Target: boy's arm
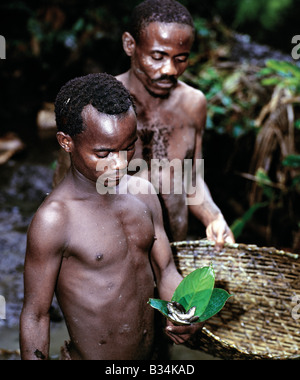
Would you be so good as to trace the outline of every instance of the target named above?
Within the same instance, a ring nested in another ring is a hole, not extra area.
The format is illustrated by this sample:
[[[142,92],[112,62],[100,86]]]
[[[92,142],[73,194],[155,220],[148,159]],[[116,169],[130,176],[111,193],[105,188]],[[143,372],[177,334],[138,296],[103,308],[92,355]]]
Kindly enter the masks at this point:
[[[58,204],[51,204],[48,208],[42,207],[35,216],[28,231],[27,246],[24,275],[24,302],[20,320],[20,338],[21,356],[23,360],[39,360],[48,359],[50,338],[50,322],[49,311],[52,301],[55,287],[60,268],[65,238],[64,232],[65,224]]]
[[[152,209],[153,213],[153,219],[156,239],[151,252],[151,262],[155,274],[156,282],[160,298],[163,300],[170,301],[176,288],[183,279],[177,270],[174,261],[169,241],[164,229],[161,207],[157,196],[153,196],[154,200]],[[172,340],[175,344],[181,344],[190,340],[193,335],[201,330],[203,326],[202,324],[198,324],[187,326],[175,326],[169,321],[167,321],[166,333]]]

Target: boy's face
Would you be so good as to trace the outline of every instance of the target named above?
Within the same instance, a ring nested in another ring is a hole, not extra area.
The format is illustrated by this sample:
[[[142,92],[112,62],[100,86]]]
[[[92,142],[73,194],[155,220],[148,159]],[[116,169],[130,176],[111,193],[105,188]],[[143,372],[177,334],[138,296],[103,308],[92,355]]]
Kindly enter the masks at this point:
[[[167,96],[170,92],[177,84],[178,79],[186,69],[188,65],[188,60],[194,39],[194,35],[192,27],[186,25],[174,23],[166,23],[152,22],[142,32],[140,38],[139,43],[135,44],[135,48],[132,56],[131,67],[135,74],[149,92],[157,96]]]
[[[123,176],[126,174],[128,165],[134,154],[135,150],[135,143],[137,139],[136,124],[137,126],[136,116],[132,107],[125,113],[121,115],[108,115],[98,112],[92,105],[87,105],[82,112],[82,117],[85,128],[83,132],[77,135],[72,138],[71,151],[72,165],[82,174],[87,178],[95,182],[104,172],[107,179],[106,186],[110,186],[118,185]]]

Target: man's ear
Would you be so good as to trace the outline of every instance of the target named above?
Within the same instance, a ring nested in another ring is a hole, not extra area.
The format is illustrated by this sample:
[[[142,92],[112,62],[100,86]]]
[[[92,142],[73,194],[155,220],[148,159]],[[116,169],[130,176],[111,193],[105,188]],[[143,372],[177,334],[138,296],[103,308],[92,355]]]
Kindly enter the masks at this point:
[[[123,48],[126,54],[130,57],[132,56],[134,52],[136,47],[136,43],[135,40],[129,32],[124,32],[122,36],[123,46]]]
[[[70,153],[72,150],[73,146],[73,142],[72,138],[68,135],[62,132],[57,132],[56,136],[58,141],[58,142],[63,149],[68,153]]]

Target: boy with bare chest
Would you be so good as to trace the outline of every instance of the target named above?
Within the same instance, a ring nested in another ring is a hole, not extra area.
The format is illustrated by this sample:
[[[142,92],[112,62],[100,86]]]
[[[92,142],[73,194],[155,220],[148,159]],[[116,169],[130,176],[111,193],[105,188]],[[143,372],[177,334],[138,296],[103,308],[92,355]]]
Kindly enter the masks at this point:
[[[104,359],[151,359],[155,348],[155,335],[154,312],[147,304],[148,299],[154,296],[154,281],[161,298],[169,300],[182,278],[176,270],[167,237],[164,230],[160,206],[157,196],[151,192],[151,184],[139,179],[139,185],[147,189],[139,194],[129,190],[136,186],[136,179],[126,175],[126,169],[135,152],[135,143],[137,139],[136,116],[130,95],[121,83],[107,74],[95,74],[69,81],[61,90],[56,101],[56,112],[58,131],[57,137],[60,144],[71,157],[71,168],[64,179],[47,198],[36,213],[29,230],[24,274],[25,294],[20,326],[21,355],[24,360],[47,359],[49,350],[49,310],[55,292],[65,318],[70,337],[68,356],[73,360]],[[174,326],[169,322],[164,332],[176,343],[185,343],[201,326]],[[99,193],[99,187],[105,190],[114,188],[115,192]]]

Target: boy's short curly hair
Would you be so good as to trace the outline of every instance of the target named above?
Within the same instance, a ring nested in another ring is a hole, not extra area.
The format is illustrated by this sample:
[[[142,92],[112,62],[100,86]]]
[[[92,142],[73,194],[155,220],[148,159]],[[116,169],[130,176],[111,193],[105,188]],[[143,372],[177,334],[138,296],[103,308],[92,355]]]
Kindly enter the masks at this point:
[[[68,82],[62,87],[57,96],[55,104],[55,109],[57,129],[72,137],[83,132],[84,128],[82,114],[84,107],[90,104],[100,112],[110,115],[118,115],[127,112],[131,106],[135,108],[130,94],[123,84],[114,77],[105,73],[91,74],[73,79]]]
[[[183,24],[191,26],[194,31],[194,24],[193,19],[190,13],[185,6],[178,2],[174,0],[145,0],[137,6],[134,9],[132,13],[129,27],[129,31],[136,41],[139,42],[140,35],[142,30],[152,22],[172,23],[176,23]]]

